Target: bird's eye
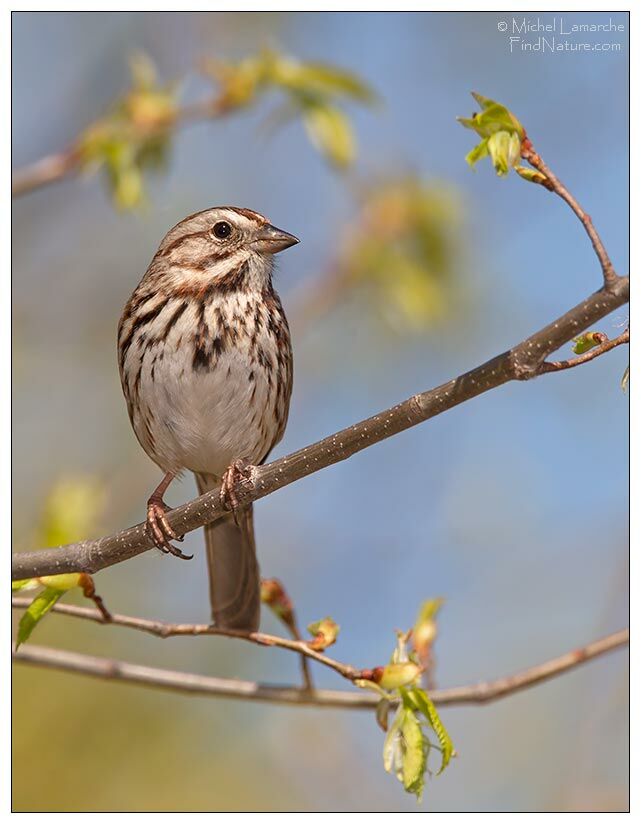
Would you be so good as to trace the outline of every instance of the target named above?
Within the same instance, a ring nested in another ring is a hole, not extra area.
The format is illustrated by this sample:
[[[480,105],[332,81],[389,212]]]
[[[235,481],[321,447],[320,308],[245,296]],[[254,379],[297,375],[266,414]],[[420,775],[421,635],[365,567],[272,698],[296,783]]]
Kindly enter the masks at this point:
[[[213,233],[215,237],[222,240],[228,238],[232,232],[232,228],[230,224],[226,221],[219,221],[214,225],[213,229]]]

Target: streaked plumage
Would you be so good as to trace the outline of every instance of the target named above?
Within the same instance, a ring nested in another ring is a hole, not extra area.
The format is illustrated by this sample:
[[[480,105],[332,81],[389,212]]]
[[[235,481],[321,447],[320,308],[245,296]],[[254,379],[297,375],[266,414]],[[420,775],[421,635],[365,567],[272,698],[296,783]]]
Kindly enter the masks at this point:
[[[297,242],[294,237],[273,228],[264,217],[248,209],[221,207],[190,215],[167,233],[148,269],[125,308],[118,331],[120,375],[132,425],[139,442],[154,462],[172,477],[186,469],[196,474],[200,492],[219,484],[229,465],[240,459],[250,464],[260,464],[282,437],[287,420],[292,385],[292,354],[288,326],[280,301],[272,287],[273,253]],[[258,569],[255,558],[251,509],[206,528],[214,617],[224,625],[255,630],[258,622]],[[216,237],[224,223],[231,229],[228,237]],[[160,508],[163,488],[155,500]]]

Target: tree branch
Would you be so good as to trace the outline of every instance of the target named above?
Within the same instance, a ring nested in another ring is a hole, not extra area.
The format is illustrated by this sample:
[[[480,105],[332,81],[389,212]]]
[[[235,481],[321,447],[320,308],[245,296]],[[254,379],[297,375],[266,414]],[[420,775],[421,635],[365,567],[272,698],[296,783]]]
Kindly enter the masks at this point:
[[[266,685],[253,682],[213,677],[143,666],[126,662],[27,644],[12,652],[13,659],[19,662],[111,680],[193,694],[230,697],[292,705],[354,709],[373,709],[379,701],[379,697],[361,692],[326,690],[308,690],[291,687]],[[561,656],[512,675],[477,684],[430,691],[430,698],[438,705],[484,704],[530,687],[560,675],[608,652],[629,644],[629,629],[624,629]]]
[[[583,225],[601,265],[605,285],[612,285],[616,280],[617,276],[612,263],[601,239],[592,222],[590,215],[585,212],[578,202],[546,164],[534,148],[530,140],[526,138],[522,143],[521,156],[540,172],[544,175],[547,180],[543,185],[559,196],[567,203]]]
[[[17,169],[12,174],[12,197],[20,196],[40,187],[56,182],[80,169],[80,158],[74,147],[62,152],[46,156],[33,163]]]
[[[254,501],[315,472],[346,459],[372,445],[440,414],[487,391],[514,380],[526,380],[539,375],[546,357],[575,336],[629,300],[629,278],[615,276],[614,280],[550,324],[509,350],[462,375],[434,389],[415,395],[399,404],[311,445],[263,466],[253,468],[251,479],[238,489],[237,496],[241,504]],[[13,555],[12,580],[77,571],[92,573],[135,556],[152,548],[143,523],[108,537]],[[178,534],[185,534],[225,515],[220,499],[219,489],[215,489],[170,512],[167,520]]]
[[[595,348],[574,358],[568,359],[563,361],[545,362],[541,365],[540,373],[554,372],[576,367],[592,360],[620,345],[629,343],[630,337],[629,328],[616,338],[610,340],[604,335],[605,340]]]
[[[257,632],[248,633],[231,629],[225,629],[206,624],[180,624],[115,614],[111,614],[108,623],[99,611],[85,607],[56,603],[50,610],[63,615],[92,621],[100,624],[120,626],[148,633],[161,638],[180,636],[198,636],[205,635],[235,638],[262,646],[276,647],[289,650],[300,654],[332,669],[350,681],[364,677],[360,670],[332,659],[308,647],[305,641],[289,639]],[[12,608],[25,609],[30,605],[31,599],[12,595]]]
[[[14,170],[12,174],[12,197],[24,195],[36,189],[62,180],[81,171],[83,158],[75,143],[62,152],[46,156],[37,161]],[[157,133],[160,134],[181,126],[221,117],[231,110],[223,96],[216,96],[186,105],[176,111],[171,122],[145,126],[145,135],[150,137]]]

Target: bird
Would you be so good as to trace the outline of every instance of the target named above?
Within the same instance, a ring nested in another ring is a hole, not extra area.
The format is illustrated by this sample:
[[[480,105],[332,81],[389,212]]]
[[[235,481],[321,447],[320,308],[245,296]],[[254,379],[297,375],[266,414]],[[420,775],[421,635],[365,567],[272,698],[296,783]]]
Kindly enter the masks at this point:
[[[252,505],[239,506],[235,492],[242,479],[250,477],[252,467],[262,464],[283,435],[288,419],[293,377],[293,359],[290,331],[282,304],[272,285],[274,255],[300,242],[297,237],[274,226],[265,216],[246,208],[227,206],[210,208],[187,216],[167,232],[141,280],[124,308],[118,327],[118,359],[121,382],[132,427],[141,447],[165,475],[147,501],[146,531],[157,548],[180,558],[191,559],[171,542],[183,539],[169,525],[164,495],[171,481],[186,471],[194,473],[199,494],[220,486],[226,516],[204,527],[213,623],[219,628],[250,632],[258,630],[260,615],[260,575],[256,552]]]

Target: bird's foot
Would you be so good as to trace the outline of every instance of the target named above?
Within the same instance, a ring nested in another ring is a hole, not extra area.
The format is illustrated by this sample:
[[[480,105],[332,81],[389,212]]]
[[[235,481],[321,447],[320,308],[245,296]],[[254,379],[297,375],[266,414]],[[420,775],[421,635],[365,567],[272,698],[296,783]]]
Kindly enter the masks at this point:
[[[191,560],[194,556],[185,554],[178,548],[172,545],[171,540],[184,541],[184,536],[177,534],[170,525],[165,514],[171,510],[160,497],[153,495],[148,501],[147,508],[146,530],[154,545],[164,553],[169,554],[184,560]]]
[[[220,498],[222,504],[225,509],[232,511],[237,522],[237,516],[240,506],[237,495],[239,485],[244,483],[251,482],[253,473],[255,467],[244,459],[238,459],[231,464],[224,473],[221,481]]]

